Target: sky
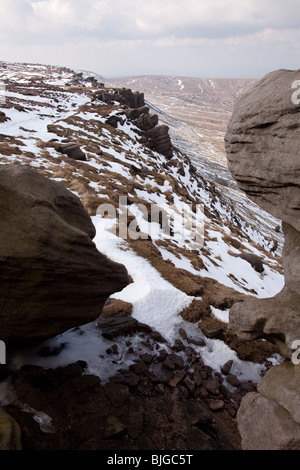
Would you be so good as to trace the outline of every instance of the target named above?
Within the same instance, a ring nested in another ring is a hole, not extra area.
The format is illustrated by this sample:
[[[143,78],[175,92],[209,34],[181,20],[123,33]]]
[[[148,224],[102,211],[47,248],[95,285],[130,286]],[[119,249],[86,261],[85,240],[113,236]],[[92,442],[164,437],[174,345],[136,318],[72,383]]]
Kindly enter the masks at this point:
[[[143,75],[171,75],[210,78],[260,78],[271,71],[282,68],[295,70],[300,68],[300,0],[42,0],[0,0],[0,61],[36,63],[65,66],[77,70],[86,70],[96,72],[107,78]]]

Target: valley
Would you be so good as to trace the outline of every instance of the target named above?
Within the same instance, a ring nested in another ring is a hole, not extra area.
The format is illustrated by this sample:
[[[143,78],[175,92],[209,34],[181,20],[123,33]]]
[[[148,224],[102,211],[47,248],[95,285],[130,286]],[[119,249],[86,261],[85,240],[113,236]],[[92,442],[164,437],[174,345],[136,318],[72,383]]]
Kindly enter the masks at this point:
[[[205,177],[218,183],[236,188],[236,185],[228,171],[224,143],[224,136],[232,112],[235,99],[245,90],[252,86],[258,80],[252,79],[205,79],[189,77],[165,76],[143,76],[113,79],[107,79],[107,83],[120,87],[132,88],[144,92],[147,103],[153,112],[157,113],[161,122],[169,126],[172,140],[193,162]]]
[[[241,445],[236,422],[236,414],[242,397],[252,390],[271,366],[282,361],[278,346],[261,338],[246,344],[229,330],[229,311],[233,304],[251,298],[267,298],[281,291],[284,282],[281,260],[283,237],[278,220],[265,212],[238,191],[227,170],[223,139],[235,97],[253,82],[242,80],[205,80],[164,77],[101,81],[100,77],[59,67],[30,64],[0,63],[0,78],[5,88],[5,102],[0,105],[0,173],[27,170],[36,183],[41,175],[54,184],[58,193],[64,188],[92,221],[94,248],[112,261],[125,267],[129,277],[129,285],[107,297],[103,310],[94,307],[96,292],[85,297],[86,309],[94,320],[47,337],[40,344],[24,348],[21,344],[8,349],[7,368],[0,379],[1,404],[20,424],[25,449],[160,449],[240,449]],[[7,309],[14,311],[15,321],[12,329],[15,341],[26,335],[26,324],[14,296],[20,281],[23,303],[36,306],[44,293],[49,304],[49,324],[62,328],[63,310],[56,316],[57,302],[68,299],[63,290],[53,296],[47,291],[54,272],[49,271],[46,257],[60,247],[55,241],[57,208],[40,223],[32,203],[25,205],[12,203],[9,210],[4,191],[1,220],[14,220],[12,226],[3,225],[0,256],[7,266],[3,274],[4,295],[11,291],[9,302],[3,302],[0,314],[0,324],[6,325]],[[37,183],[24,193],[30,202],[36,196],[39,210],[52,207]],[[89,289],[89,275],[83,275],[80,287],[73,291],[70,301]],[[45,321],[34,319],[35,336],[45,335]],[[18,277],[9,274],[8,265],[14,270],[16,264],[27,266]],[[165,124],[169,127],[172,146],[163,154],[158,151],[168,142]],[[76,253],[77,272],[86,262],[84,254]],[[149,216],[154,205],[163,215],[155,221]],[[26,289],[34,278],[42,289]],[[124,211],[126,215],[126,237],[121,233]],[[195,230],[201,237],[201,244],[194,245]],[[31,246],[31,236],[36,236],[33,253],[27,251]],[[63,227],[73,224],[65,215]],[[175,223],[185,220],[182,232]],[[59,265],[59,252],[55,251],[55,264]],[[68,248],[67,266],[73,261]],[[33,335],[28,321],[28,340]],[[40,277],[35,275],[37,268],[42,270]]]

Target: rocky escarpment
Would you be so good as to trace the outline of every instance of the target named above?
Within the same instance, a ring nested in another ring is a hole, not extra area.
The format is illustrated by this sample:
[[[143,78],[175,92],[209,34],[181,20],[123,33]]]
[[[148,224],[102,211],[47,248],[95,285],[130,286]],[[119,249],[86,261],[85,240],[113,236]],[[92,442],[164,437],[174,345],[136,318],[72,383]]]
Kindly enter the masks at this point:
[[[93,101],[100,100],[109,105],[113,104],[115,102],[119,103],[125,107],[124,113],[120,112],[116,115],[110,116],[106,122],[114,127],[117,127],[118,122],[123,123],[122,116],[134,123],[141,132],[141,143],[145,144],[147,147],[163,155],[169,159],[173,158],[173,149],[169,133],[169,127],[166,125],[158,125],[158,115],[149,113],[149,108],[145,105],[144,94],[139,92],[133,92],[129,89],[124,88],[122,89],[112,89],[96,91],[93,95]]]
[[[7,342],[46,338],[59,334],[71,328],[96,319],[100,314],[105,301],[113,293],[123,289],[128,283],[128,275],[124,266],[111,261],[97,250],[92,240],[95,235],[95,229],[88,214],[77,196],[71,193],[56,182],[51,181],[30,168],[22,165],[8,165],[0,169],[0,209],[1,219],[0,242],[0,307],[1,340]]]
[[[133,92],[129,89],[123,88],[121,89],[108,89],[100,90],[96,91],[93,95],[93,100],[100,100],[107,104],[111,104],[115,101],[121,105],[126,106],[130,108],[138,108],[144,106],[145,102],[144,101],[144,94],[139,92]]]
[[[300,280],[299,260],[300,254],[300,180],[299,149],[300,143],[299,128],[300,106],[292,102],[292,85],[299,76],[299,71],[279,70],[268,75],[237,100],[226,136],[226,145],[229,167],[240,187],[250,198],[265,210],[283,221],[282,225],[285,238],[283,253],[283,261],[285,285],[282,291],[274,297],[260,300],[257,299],[235,304],[230,311],[230,327],[241,339],[250,340],[262,337],[277,343],[288,362],[277,366],[266,375],[257,392],[245,397],[239,413],[239,423],[244,445],[248,449],[300,449],[300,420],[294,404],[300,402],[299,366],[290,361],[300,336],[300,298],[299,294]],[[277,384],[272,391],[271,383]]]

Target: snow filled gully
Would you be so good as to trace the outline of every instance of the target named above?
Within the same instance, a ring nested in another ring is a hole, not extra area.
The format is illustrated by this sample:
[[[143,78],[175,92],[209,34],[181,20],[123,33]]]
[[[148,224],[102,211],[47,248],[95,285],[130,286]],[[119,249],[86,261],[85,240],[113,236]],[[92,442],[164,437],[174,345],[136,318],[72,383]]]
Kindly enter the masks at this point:
[[[180,337],[179,329],[184,328],[189,338],[194,339],[205,339],[205,346],[192,345],[194,349],[206,364],[217,372],[221,372],[221,368],[228,360],[233,360],[232,372],[241,380],[259,381],[265,369],[263,365],[240,360],[234,352],[222,340],[205,338],[197,325],[187,322],[181,317],[180,312],[189,305],[195,299],[177,289],[162,277],[156,269],[146,260],[127,247],[126,242],[122,240],[109,231],[114,221],[96,216],[93,220],[96,230],[95,244],[100,251],[114,261],[124,264],[133,280],[123,291],[116,293],[111,297],[132,303],[133,307],[132,316],[140,322],[148,325],[154,330],[158,332],[167,340],[167,344],[160,344],[156,342],[156,348],[171,351],[171,347],[178,338],[188,346],[187,342]],[[70,329],[64,333],[53,338],[34,348],[16,351],[10,359],[10,367],[15,370],[25,364],[38,365],[46,368],[54,368],[67,365],[80,360],[85,361],[88,365],[86,372],[100,377],[103,384],[119,370],[128,367],[138,359],[139,355],[149,351],[144,344],[145,340],[144,335],[140,333],[129,337],[124,336],[113,339],[119,351],[117,355],[108,355],[107,350],[112,346],[112,342],[104,338],[95,321],[77,328]],[[39,353],[43,347],[51,351],[59,351],[59,354],[43,357]],[[222,321],[228,321],[228,313],[215,310],[212,314],[222,316]],[[3,383],[4,390],[0,390],[0,401],[5,400],[5,388]]]

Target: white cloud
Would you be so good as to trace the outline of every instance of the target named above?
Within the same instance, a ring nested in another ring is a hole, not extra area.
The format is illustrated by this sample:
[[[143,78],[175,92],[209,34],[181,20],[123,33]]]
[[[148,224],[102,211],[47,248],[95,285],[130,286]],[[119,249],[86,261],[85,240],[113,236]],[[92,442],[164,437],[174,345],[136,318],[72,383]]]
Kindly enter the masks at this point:
[[[83,68],[83,63],[101,73],[110,75],[117,74],[117,68],[123,66],[119,74],[158,73],[180,73],[186,75],[208,73],[222,75],[230,66],[233,74],[240,70],[239,76],[249,74],[249,68],[253,67],[253,76],[272,70],[277,66],[296,68],[299,55],[300,2],[296,0],[215,0],[47,0],[40,1],[19,0],[0,0],[0,56],[7,60],[34,61],[57,63],[73,67]]]

